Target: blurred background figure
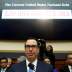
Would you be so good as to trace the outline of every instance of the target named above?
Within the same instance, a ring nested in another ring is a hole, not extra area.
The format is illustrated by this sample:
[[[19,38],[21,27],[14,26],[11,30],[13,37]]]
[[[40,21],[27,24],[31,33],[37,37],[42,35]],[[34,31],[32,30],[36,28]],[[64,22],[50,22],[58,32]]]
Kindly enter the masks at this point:
[[[43,61],[43,58],[45,53],[46,47],[46,43],[45,39],[38,39],[38,45],[40,49],[39,56],[39,60]]]
[[[26,60],[26,57],[25,56],[21,56],[17,59],[18,63],[19,63]]]
[[[50,59],[46,56],[44,58],[44,62],[48,64],[52,64],[51,63]],[[59,72],[57,68],[55,68],[54,67],[53,72]]]
[[[53,48],[52,45],[48,45],[46,48],[46,40],[44,39],[38,39],[38,44],[40,49],[39,56],[39,60],[44,61],[44,57],[49,57],[47,58],[51,60],[50,61],[53,66],[54,69],[55,67],[55,56],[53,52]]]
[[[0,72],[7,72],[8,70],[8,66],[7,68],[8,63],[8,59],[5,57],[4,57],[0,59]]]
[[[50,59],[48,57],[44,57],[44,62],[48,64],[51,64]]]
[[[8,62],[7,67],[11,67],[12,65],[12,59],[11,58],[7,58],[8,60]]]
[[[15,58],[12,58],[12,65],[17,63],[17,61],[18,63],[17,58],[13,57]]]
[[[50,61],[53,66],[54,69],[55,67],[55,56],[53,52],[53,48],[52,45],[48,45],[46,48],[45,55],[46,56],[50,59]]]
[[[67,53],[65,65],[61,67],[63,68],[60,69],[60,72],[72,72],[72,53],[68,54]]]

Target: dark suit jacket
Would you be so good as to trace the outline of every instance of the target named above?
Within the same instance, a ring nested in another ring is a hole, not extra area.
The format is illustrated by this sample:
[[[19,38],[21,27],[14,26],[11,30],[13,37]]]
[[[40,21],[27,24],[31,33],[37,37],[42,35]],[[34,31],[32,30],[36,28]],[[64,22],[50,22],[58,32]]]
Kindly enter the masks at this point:
[[[66,65],[62,67],[59,72],[70,72],[68,66]]]
[[[14,65],[10,68],[8,72],[27,72],[26,62],[25,61]],[[40,61],[38,61],[37,64],[36,72],[53,72],[53,69],[51,65],[43,63]]]

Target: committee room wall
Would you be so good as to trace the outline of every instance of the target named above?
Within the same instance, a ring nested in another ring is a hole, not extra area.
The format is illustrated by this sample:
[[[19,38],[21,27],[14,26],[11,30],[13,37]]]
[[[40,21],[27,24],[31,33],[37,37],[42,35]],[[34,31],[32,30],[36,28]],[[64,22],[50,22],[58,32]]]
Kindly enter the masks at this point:
[[[19,41],[0,41],[0,52],[24,52],[25,48],[24,47],[24,42],[22,41],[23,42]],[[46,47],[48,45],[52,45],[54,50],[54,53],[65,53],[72,52],[72,41],[47,41],[46,43]]]

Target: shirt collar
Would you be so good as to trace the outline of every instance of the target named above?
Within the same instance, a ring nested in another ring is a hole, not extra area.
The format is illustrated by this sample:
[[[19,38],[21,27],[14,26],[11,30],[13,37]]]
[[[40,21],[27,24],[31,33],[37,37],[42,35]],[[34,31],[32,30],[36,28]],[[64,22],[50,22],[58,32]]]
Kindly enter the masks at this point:
[[[36,67],[37,65],[37,59],[34,59],[36,60],[31,63]],[[28,67],[29,62],[30,63],[26,58],[26,64]]]
[[[5,71],[6,71],[7,68],[0,68]]]
[[[69,69],[71,69],[71,65],[68,65]]]

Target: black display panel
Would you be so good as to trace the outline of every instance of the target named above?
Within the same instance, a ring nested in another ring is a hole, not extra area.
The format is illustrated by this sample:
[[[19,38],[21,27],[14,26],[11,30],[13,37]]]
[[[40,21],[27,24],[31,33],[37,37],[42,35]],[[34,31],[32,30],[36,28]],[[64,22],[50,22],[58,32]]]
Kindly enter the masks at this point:
[[[10,40],[22,40],[28,38],[29,36],[33,36],[39,38],[44,38],[50,40],[72,40],[72,1],[70,0],[65,1],[67,0],[1,0],[0,9],[0,39],[5,40],[5,39]]]

